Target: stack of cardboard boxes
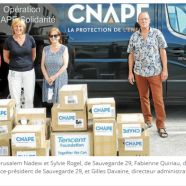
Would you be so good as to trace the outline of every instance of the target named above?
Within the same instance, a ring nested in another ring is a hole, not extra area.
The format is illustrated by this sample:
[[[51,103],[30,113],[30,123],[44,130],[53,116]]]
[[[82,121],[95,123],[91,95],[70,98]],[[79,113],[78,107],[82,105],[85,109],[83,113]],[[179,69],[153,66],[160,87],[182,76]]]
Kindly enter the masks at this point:
[[[94,156],[116,156],[117,154],[116,134],[115,117],[115,102],[114,98],[91,98],[87,100],[87,105],[88,119],[89,121],[93,120],[94,143]]]
[[[118,140],[119,152],[119,156],[150,156],[149,141],[149,132],[145,127],[144,119],[142,114],[118,114],[117,117],[117,132]]]
[[[49,141],[50,123],[50,119],[46,119],[46,108],[22,108],[15,112],[15,121],[16,127],[12,130],[11,134],[12,138],[12,156],[49,156],[50,143]]]
[[[77,85],[65,85],[61,88],[59,92],[60,100],[60,104],[55,104],[52,108],[52,122],[51,145],[51,156],[61,156],[68,155],[66,156],[84,155],[93,156],[93,134],[91,129],[88,129],[87,120],[86,106],[87,98],[87,84],[79,84]]]
[[[0,102],[0,156],[11,156],[11,132],[13,128],[14,120],[14,116],[15,100],[13,99],[1,99]]]

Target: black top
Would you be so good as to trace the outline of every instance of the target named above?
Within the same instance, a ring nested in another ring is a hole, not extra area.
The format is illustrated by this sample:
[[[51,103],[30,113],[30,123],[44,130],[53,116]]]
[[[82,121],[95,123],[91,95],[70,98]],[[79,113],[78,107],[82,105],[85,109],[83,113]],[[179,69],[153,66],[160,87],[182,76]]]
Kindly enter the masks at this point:
[[[11,70],[23,72],[24,71],[28,71],[33,69],[34,65],[32,58],[32,49],[36,47],[36,45],[33,37],[27,34],[26,35],[25,40],[22,46],[20,46],[18,42],[14,40],[13,36],[6,39],[4,45],[4,50],[9,50],[10,52],[10,56],[9,69]]]

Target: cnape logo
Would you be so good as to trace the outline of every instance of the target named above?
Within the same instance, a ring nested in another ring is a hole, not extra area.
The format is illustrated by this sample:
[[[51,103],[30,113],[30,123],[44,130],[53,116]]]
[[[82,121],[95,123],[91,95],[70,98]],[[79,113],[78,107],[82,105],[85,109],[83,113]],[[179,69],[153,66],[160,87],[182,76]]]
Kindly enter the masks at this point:
[[[141,131],[139,128],[135,128],[137,129],[123,129],[123,133],[132,133],[136,134],[137,132],[137,134],[142,132]]]
[[[106,131],[104,132],[109,131],[113,131],[113,127],[111,126],[98,126],[98,124],[95,128],[96,131]]]
[[[75,23],[80,23],[85,21],[87,23],[91,23],[92,18],[96,19],[98,22],[103,23],[124,23],[129,19],[135,16],[135,12],[136,14],[136,22],[138,17],[138,16],[142,11],[148,11],[143,9],[145,8],[149,8],[149,4],[136,4],[136,6],[134,6],[130,4],[121,4],[119,13],[118,13],[116,8],[114,8],[112,4],[111,4],[109,8],[105,10],[106,9],[102,7],[102,4],[97,4],[97,8],[95,8],[95,9],[88,5],[84,5],[76,4],[78,5],[73,5],[69,8],[68,12],[68,16],[71,21]],[[85,11],[85,17],[81,14],[84,14]],[[105,13],[106,10],[106,15]],[[105,15],[104,17],[102,16]],[[121,17],[120,19],[118,18]]]
[[[75,121],[76,119],[75,114],[73,113],[62,113],[64,114],[60,114],[58,117],[59,121]]]
[[[0,111],[0,115],[2,116],[6,116],[7,114],[7,112],[5,111]]]
[[[124,143],[125,146],[130,147],[134,147],[141,146],[139,147],[143,146],[143,144],[141,140],[139,141],[127,141],[127,139]]]
[[[34,142],[35,140],[35,138],[34,137],[30,137],[24,136],[26,137],[16,137],[16,141],[19,142]]]

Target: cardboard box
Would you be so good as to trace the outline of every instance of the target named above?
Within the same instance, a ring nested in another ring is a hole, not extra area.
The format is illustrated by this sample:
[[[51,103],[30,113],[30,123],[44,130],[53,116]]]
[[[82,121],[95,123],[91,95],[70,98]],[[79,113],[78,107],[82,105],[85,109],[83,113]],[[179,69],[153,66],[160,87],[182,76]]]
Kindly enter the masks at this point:
[[[119,139],[128,138],[145,138],[145,134],[144,133],[145,129],[145,125],[143,115],[141,114],[135,113],[137,114],[134,113],[130,114],[117,114],[117,123],[118,137]]]
[[[17,111],[16,110],[15,117],[15,121],[16,125],[24,125],[41,124],[45,124],[46,122],[46,108],[22,108]]]
[[[137,139],[135,138],[123,139],[119,139],[119,156],[150,156],[150,142],[149,131],[147,130],[145,130],[145,139],[141,138],[142,139],[138,138]]]
[[[85,132],[52,132],[51,135],[51,155],[54,156],[93,156],[93,131],[91,130],[89,130]]]
[[[14,111],[16,102],[15,99],[0,99],[0,120],[11,120],[14,115]]]
[[[78,110],[83,110],[87,100],[87,84],[77,84],[73,85],[65,85],[59,90],[60,102],[60,107],[61,109]]]
[[[12,149],[20,149],[24,148],[29,149],[29,148],[36,149],[44,147],[45,139],[45,125],[16,125],[16,127],[11,131],[12,141]]]
[[[85,105],[83,110],[70,110],[60,109],[58,104],[55,104],[52,108],[52,131],[86,131],[87,129],[87,118],[86,111],[86,107]]]
[[[116,135],[115,119],[94,119],[93,122],[94,140],[94,156],[117,156]]]
[[[50,118],[46,118],[46,122],[45,131],[45,139],[48,140],[50,139],[51,127],[51,119]]]
[[[11,156],[11,140],[9,139],[0,139],[0,156]]]
[[[115,102],[114,98],[89,98],[87,101],[87,105],[88,119],[103,118],[115,118]]]
[[[24,155],[24,157],[33,156],[31,157],[36,156],[49,156],[49,150],[50,148],[49,143],[50,145],[49,140],[46,140],[45,143],[44,147],[41,147],[43,148],[32,150],[34,149],[23,149],[25,148],[21,149],[16,150],[18,149],[12,149],[12,156],[19,156],[23,157]]]
[[[14,118],[13,116],[11,120],[1,121],[0,122],[0,139],[11,139],[11,132],[13,128],[14,122]]]

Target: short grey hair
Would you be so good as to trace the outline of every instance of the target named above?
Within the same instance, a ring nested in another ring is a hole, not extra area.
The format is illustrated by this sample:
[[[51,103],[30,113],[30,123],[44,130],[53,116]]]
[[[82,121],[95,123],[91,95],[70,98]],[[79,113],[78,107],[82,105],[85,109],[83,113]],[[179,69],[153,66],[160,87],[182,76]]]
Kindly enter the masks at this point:
[[[139,21],[139,16],[144,13],[148,15],[149,17],[149,19],[151,19],[149,13],[147,12],[142,12],[138,15],[138,19]]]

